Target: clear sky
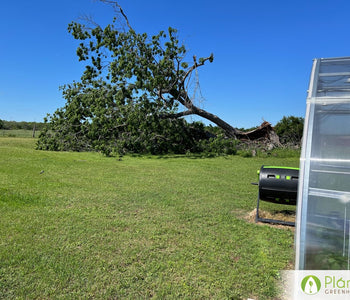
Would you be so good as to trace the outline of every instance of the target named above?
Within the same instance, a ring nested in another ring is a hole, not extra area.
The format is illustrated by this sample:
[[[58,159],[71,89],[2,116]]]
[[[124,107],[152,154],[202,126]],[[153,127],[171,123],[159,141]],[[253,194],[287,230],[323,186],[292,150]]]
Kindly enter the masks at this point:
[[[304,117],[307,90],[313,58],[328,57],[350,56],[350,0],[220,0],[216,1],[198,0],[179,0],[175,1],[157,0],[119,0],[132,26],[139,32],[146,32],[151,35],[170,26],[179,29],[179,37],[189,50],[188,61],[194,53],[199,57],[204,57],[214,53],[214,62],[199,69],[199,77],[203,99],[200,106],[217,115],[235,127],[247,128],[258,125],[264,120],[275,124],[284,116],[290,115]],[[111,8],[101,3],[91,0],[62,0],[58,1],[38,0],[18,0],[14,1],[2,1],[0,5],[1,46],[0,51],[0,119],[20,121],[42,121],[47,113],[52,113],[65,103],[58,86],[80,79],[83,67],[76,57],[77,42],[67,31],[67,25],[72,21],[78,21],[82,15],[91,15],[100,25],[106,25],[112,20],[113,12]]]

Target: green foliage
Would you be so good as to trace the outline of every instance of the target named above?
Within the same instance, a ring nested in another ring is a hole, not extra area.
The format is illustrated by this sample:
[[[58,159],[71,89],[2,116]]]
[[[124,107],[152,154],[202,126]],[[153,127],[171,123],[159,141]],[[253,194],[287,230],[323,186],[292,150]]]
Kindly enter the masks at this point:
[[[235,155],[237,152],[237,146],[239,143],[239,141],[232,139],[226,138],[223,134],[219,134],[219,135],[215,137],[208,140],[202,140],[200,144],[201,150],[203,153],[209,155],[207,156],[223,155],[221,154],[228,155]]]
[[[4,121],[0,119],[0,129],[3,129],[4,127]]]
[[[214,126],[210,124],[211,125],[206,126],[205,129],[207,132],[214,136],[222,135],[224,134],[224,130],[221,128],[217,126]]]
[[[133,153],[149,153],[154,154],[173,153],[198,152],[197,142],[205,137],[204,126],[200,123],[189,124],[183,119],[162,118],[163,108],[156,103],[149,101],[147,97],[143,97],[141,101],[126,99],[121,91],[107,90],[103,84],[98,88],[84,89],[78,84],[63,90],[67,100],[65,107],[56,111],[54,115],[50,116],[50,123],[46,118],[47,126],[39,137],[37,148],[43,150],[68,151],[100,151],[106,155]],[[82,92],[78,92],[77,87],[81,88]]]
[[[300,144],[302,138],[303,132],[304,119],[301,117],[290,116],[288,117],[284,116],[274,127],[277,134],[279,135],[281,143],[285,143]]]
[[[80,61],[86,61],[87,65],[80,82],[76,82],[61,87],[67,104],[45,119],[47,125],[39,137],[37,148],[45,150],[100,151],[107,155],[130,153],[150,153],[154,154],[195,152],[199,151],[198,142],[206,137],[203,125],[197,123],[189,124],[184,120],[173,117],[178,108],[178,99],[184,89],[184,80],[188,66],[183,60],[186,53],[185,47],[178,42],[176,29],[169,28],[167,33],[163,31],[149,38],[147,34],[138,34],[133,29],[120,31],[114,22],[104,28],[98,27],[91,29],[87,28],[83,25],[75,22],[70,23],[68,29],[74,38],[81,41],[77,51],[77,55]],[[204,63],[205,59],[200,61]]]

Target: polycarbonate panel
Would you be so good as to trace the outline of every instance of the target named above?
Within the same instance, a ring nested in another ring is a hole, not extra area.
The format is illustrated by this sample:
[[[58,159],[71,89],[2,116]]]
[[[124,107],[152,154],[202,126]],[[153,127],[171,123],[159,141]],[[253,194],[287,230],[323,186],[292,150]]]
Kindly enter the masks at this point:
[[[296,241],[296,269],[305,270],[329,270],[350,269],[350,58],[336,58],[334,59],[316,59],[313,64],[307,101],[307,108],[300,165],[297,216]]]
[[[340,270],[349,269],[349,227],[350,207],[332,194],[326,191],[317,190],[308,194],[308,198],[306,232],[305,236],[306,240],[304,253],[305,257],[304,270]]]
[[[350,102],[346,102],[336,103],[333,102],[329,103],[323,103],[321,104],[315,103],[313,129],[313,136],[311,150],[311,158],[313,159],[339,161],[350,159],[349,151],[350,149]],[[334,165],[332,161],[330,165]]]
[[[342,58],[340,59],[322,59],[319,67],[316,97],[345,97],[349,95],[350,91],[350,81],[349,58]]]

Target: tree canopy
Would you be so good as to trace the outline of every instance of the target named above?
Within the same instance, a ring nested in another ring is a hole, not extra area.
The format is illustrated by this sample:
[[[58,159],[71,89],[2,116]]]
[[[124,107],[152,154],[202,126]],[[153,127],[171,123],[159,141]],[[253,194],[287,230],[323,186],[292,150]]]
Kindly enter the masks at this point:
[[[90,19],[83,23],[73,22],[69,24],[68,30],[76,40],[81,41],[76,52],[78,57],[86,66],[80,81],[62,86],[62,92],[66,102],[65,106],[46,118],[47,129],[42,132],[38,142],[38,149],[67,150],[101,150],[108,154],[114,151],[123,152],[150,152],[154,153],[195,151],[197,142],[204,138],[203,126],[197,123],[189,124],[182,117],[194,114],[207,119],[224,130],[226,137],[233,138],[244,134],[213,114],[197,106],[189,94],[188,85],[193,73],[199,68],[214,61],[214,55],[198,58],[194,55],[190,61],[186,60],[187,49],[179,42],[176,29],[170,27],[166,30],[150,37],[147,33],[137,33],[131,26],[128,19],[117,1],[99,0],[113,6],[117,14],[110,24],[103,28]],[[124,21],[124,26],[119,25]]]
[[[303,134],[304,122],[304,118],[301,117],[289,116],[288,117],[284,116],[275,126],[275,130],[276,132],[279,136],[282,143],[288,143],[300,145]]]

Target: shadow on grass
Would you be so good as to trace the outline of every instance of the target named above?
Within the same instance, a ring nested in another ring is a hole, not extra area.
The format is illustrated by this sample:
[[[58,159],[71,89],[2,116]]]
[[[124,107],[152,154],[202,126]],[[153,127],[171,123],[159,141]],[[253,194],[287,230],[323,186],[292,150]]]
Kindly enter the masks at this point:
[[[227,158],[236,155],[228,155],[208,154],[196,154],[192,153],[190,154],[165,154],[161,155],[141,154],[129,154],[125,155],[128,156],[136,158],[159,159],[201,159],[216,158],[220,157]]]

